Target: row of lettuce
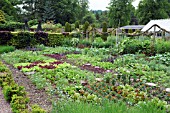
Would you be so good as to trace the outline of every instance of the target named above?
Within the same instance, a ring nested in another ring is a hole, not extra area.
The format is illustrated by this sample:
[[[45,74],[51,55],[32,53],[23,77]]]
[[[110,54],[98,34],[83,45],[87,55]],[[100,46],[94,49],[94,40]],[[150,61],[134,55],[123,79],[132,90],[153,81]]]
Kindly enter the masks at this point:
[[[81,49],[69,47],[64,47],[50,48],[48,47],[41,51],[34,52],[17,50],[14,52],[2,55],[2,58],[7,62],[13,65],[20,70],[25,73],[30,72],[34,72],[29,77],[36,86],[40,89],[44,89],[51,95],[58,95],[62,99],[66,100],[71,98],[73,100],[77,102],[83,101],[84,102],[88,102],[101,103],[103,98],[105,98],[114,101],[114,102],[123,101],[132,106],[140,105],[141,103],[146,104],[150,103],[157,108],[163,110],[168,109],[169,97],[169,93],[165,92],[165,88],[170,87],[169,76],[170,72],[169,71],[170,66],[169,53],[163,54],[159,54],[155,56],[151,57],[147,57],[143,54],[133,55],[124,55],[119,57],[115,59],[110,53],[110,48],[106,49],[102,48],[98,49],[94,48],[89,48]],[[105,73],[95,73],[92,71],[83,70],[79,67],[89,64],[93,66],[97,69],[102,68],[109,71]],[[67,63],[60,60],[55,60],[61,56],[66,59]],[[87,87],[82,86],[82,82],[85,82],[88,81],[89,86]],[[146,83],[155,83],[157,86],[147,86]],[[96,78],[101,78],[104,80],[101,82],[96,82]],[[50,56],[54,55],[56,59],[51,58],[44,56],[44,54]],[[72,54],[76,52],[80,54]],[[54,104],[54,110],[56,105]]]
[[[19,86],[14,80],[11,72],[3,62],[0,62],[0,85],[3,89],[4,98],[5,98],[7,102],[9,102],[12,109],[12,112],[15,113],[37,113],[37,112],[41,113],[45,113],[46,112],[37,105],[32,105],[31,109],[28,109],[29,97],[27,96],[27,92],[25,90],[23,86]]]

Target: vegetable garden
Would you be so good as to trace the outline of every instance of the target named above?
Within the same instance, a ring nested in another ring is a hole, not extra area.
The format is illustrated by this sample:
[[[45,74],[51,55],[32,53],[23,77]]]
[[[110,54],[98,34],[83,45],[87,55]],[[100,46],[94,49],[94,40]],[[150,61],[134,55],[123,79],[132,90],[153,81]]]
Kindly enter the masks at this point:
[[[4,97],[9,102],[14,113],[26,112],[41,113],[49,112],[56,113],[111,113],[137,113],[135,112],[144,113],[166,113],[170,112],[170,42],[162,39],[157,39],[153,50],[151,45],[152,41],[150,38],[146,37],[139,38],[119,37],[119,43],[116,45],[116,37],[110,35],[105,43],[100,37],[95,38],[93,42],[86,39],[73,38],[66,41],[68,45],[64,46],[49,47],[41,45],[37,45],[34,50],[24,49],[11,49],[11,45],[10,48],[11,52],[4,49],[1,55],[0,70],[0,84],[3,88]],[[47,96],[43,98],[47,98],[50,103],[51,108],[45,107],[38,102],[29,107],[32,100],[30,95],[26,92],[24,87],[18,85],[14,79],[12,78],[14,73],[10,69],[18,71],[30,81],[40,93],[46,92]]]

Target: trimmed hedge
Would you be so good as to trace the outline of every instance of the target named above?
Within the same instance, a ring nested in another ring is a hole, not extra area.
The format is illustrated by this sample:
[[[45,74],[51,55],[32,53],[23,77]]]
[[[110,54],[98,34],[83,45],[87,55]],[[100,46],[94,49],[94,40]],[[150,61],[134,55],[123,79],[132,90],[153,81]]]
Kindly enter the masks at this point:
[[[72,37],[72,35],[70,34],[66,35],[59,33],[49,33],[49,34],[45,32],[14,32],[4,31],[0,31],[0,45],[11,45],[16,47],[17,48],[23,48],[31,46],[39,45],[42,44],[46,46],[52,46],[50,47],[65,45],[69,45],[70,41]]]
[[[51,47],[63,45],[69,41],[66,40],[71,40],[71,37],[73,36],[69,35],[57,34],[48,34],[48,37],[49,41],[48,46],[52,46]]]
[[[7,31],[0,31],[0,45],[6,45],[8,41],[9,42],[11,40],[12,36],[11,32]]]
[[[17,29],[23,29],[24,27],[24,23],[16,22],[7,22],[9,23],[1,24],[0,25],[0,31],[15,31]]]

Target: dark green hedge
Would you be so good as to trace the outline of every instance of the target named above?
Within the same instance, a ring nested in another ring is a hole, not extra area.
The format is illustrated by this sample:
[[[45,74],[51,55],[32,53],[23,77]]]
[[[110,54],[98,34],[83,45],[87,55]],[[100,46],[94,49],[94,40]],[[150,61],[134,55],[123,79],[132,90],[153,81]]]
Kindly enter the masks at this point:
[[[12,36],[11,32],[7,31],[0,31],[0,45],[6,45],[8,41],[9,42],[11,40]]]
[[[34,46],[38,44],[42,44],[46,46],[50,46],[55,47],[53,46],[69,45],[71,37],[73,36],[71,35],[67,35],[52,33],[48,33],[50,34],[43,32],[14,32],[4,31],[0,31],[0,45],[11,45],[16,47],[17,48],[24,48],[30,46]]]

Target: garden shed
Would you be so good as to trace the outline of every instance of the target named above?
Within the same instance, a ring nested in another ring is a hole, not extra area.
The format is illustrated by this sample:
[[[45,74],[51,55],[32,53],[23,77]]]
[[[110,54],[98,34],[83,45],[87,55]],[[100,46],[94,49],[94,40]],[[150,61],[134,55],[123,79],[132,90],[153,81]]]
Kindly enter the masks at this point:
[[[141,31],[147,33],[145,32],[156,33],[154,34],[158,37],[161,36],[159,37],[165,36],[163,37],[169,38],[170,36],[170,19],[160,19],[158,20],[151,20],[146,26],[145,25]]]
[[[119,28],[122,30],[126,30],[125,31],[127,34],[130,28],[134,33],[136,30],[140,30],[146,25],[129,25],[125,26]]]

